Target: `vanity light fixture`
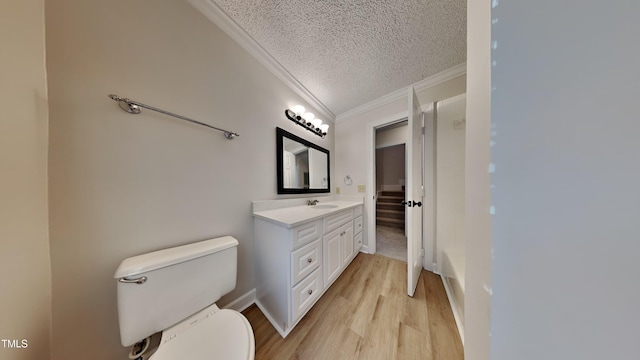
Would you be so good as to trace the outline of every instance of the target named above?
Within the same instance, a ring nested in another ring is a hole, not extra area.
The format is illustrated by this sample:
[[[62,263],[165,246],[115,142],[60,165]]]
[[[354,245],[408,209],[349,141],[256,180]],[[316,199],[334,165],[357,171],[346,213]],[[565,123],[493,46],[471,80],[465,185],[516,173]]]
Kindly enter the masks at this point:
[[[292,110],[288,109],[285,110],[285,116],[290,120],[317,135],[322,138],[326,137],[329,126],[328,124],[323,124],[322,120],[315,118],[314,114],[309,112],[305,112],[305,108],[300,105],[295,105]]]

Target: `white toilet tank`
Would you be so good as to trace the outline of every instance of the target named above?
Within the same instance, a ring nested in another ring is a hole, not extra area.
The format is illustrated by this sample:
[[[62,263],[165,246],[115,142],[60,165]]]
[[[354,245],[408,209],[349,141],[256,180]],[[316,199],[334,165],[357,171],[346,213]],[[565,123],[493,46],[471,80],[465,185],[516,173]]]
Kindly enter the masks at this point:
[[[235,288],[237,272],[237,240],[230,236],[218,238],[162,250],[125,259],[118,268],[114,277],[118,279],[117,290],[117,297],[121,342],[123,346],[129,346],[186,318],[213,303]]]

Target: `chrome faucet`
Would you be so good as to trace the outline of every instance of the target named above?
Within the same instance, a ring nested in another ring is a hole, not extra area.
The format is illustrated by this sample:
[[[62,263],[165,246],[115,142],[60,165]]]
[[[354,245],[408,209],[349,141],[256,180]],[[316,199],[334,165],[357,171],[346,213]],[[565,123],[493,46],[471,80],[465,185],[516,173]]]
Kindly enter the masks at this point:
[[[309,200],[307,201],[307,205],[310,206],[316,205],[319,201],[317,199],[315,200]]]

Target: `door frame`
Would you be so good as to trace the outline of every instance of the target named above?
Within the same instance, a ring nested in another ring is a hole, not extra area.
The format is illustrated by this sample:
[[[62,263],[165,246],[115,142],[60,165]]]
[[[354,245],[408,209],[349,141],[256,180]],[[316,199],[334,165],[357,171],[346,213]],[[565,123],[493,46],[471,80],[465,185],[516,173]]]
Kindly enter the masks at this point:
[[[423,139],[423,176],[424,196],[423,201],[424,205],[423,210],[423,247],[424,251],[423,264],[423,268],[432,272],[437,272],[437,243],[436,239],[437,215],[436,209],[437,199],[437,183],[436,179],[437,165],[437,100],[422,106],[424,131],[422,141]]]
[[[403,111],[392,115],[383,117],[379,119],[369,122],[366,127],[367,151],[367,188],[365,200],[365,208],[368,209],[367,214],[367,244],[362,246],[362,251],[368,253],[372,254],[376,253],[376,201],[375,176],[376,172],[375,159],[375,138],[377,129],[383,127],[407,120],[408,115],[408,111]],[[423,168],[425,179],[425,195],[423,217],[423,235],[422,244],[425,251],[425,255],[423,259],[423,268],[430,271],[435,271],[435,254],[434,249],[436,245],[435,238],[435,196],[429,197],[429,194],[435,194],[435,181],[429,182],[426,177],[428,173],[427,166],[435,166],[435,162],[426,160],[423,155]],[[425,146],[432,146],[435,152],[435,135],[433,136],[424,136],[423,139]],[[422,112],[426,112],[430,110],[435,111],[435,103],[431,102],[422,106]],[[435,121],[432,121],[432,129],[435,130]],[[425,120],[425,129],[429,129],[429,126]],[[435,170],[431,172],[435,175]]]
[[[371,210],[367,212],[367,221],[368,239],[365,251],[372,254],[376,253],[376,200],[375,177],[376,172],[375,159],[376,147],[375,149],[376,129],[404,121],[405,121],[408,115],[408,111],[404,111],[399,113],[369,122],[366,127],[367,141],[367,189],[365,203],[366,208]]]

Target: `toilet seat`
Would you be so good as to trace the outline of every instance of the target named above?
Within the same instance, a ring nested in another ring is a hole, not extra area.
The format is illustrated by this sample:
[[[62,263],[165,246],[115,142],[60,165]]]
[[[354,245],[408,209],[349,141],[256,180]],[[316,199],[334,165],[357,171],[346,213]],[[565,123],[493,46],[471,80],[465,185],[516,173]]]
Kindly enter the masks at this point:
[[[161,343],[156,352],[151,356],[150,360],[177,360],[181,359],[204,360],[253,360],[255,353],[255,342],[251,325],[243,315],[233,310],[225,309],[221,310],[214,304],[193,316],[168,329],[163,331]]]

